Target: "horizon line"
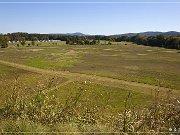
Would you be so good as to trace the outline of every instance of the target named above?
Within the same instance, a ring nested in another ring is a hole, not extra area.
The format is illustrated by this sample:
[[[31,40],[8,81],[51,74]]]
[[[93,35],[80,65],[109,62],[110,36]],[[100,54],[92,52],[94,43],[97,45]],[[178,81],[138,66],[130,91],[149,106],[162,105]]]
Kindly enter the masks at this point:
[[[48,34],[46,35],[53,34],[58,34],[63,35],[74,34],[79,33],[83,34],[87,36],[97,36],[95,35],[102,36],[108,36],[117,35],[132,34],[137,34],[149,32],[154,32],[154,33],[158,32],[162,33],[175,32],[180,33],[179,31],[175,31],[171,30],[172,31],[148,31],[134,32],[126,32],[122,33],[110,34],[87,34],[86,32],[86,34],[82,32],[69,32],[65,33],[67,32],[63,33],[57,33],[59,32],[55,33],[48,33],[34,32],[19,32],[21,31],[17,32],[10,32],[0,33],[0,34],[4,34],[7,35],[5,34],[19,33],[35,34]]]

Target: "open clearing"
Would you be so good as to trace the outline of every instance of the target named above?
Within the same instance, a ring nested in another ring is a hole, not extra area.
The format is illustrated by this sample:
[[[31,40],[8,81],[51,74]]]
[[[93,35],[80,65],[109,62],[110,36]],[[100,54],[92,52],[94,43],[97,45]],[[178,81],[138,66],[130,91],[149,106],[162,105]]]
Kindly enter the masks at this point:
[[[56,78],[48,93],[55,95],[60,102],[64,102],[67,97],[76,93],[82,89],[84,93],[81,100],[83,105],[89,106],[98,105],[109,105],[113,108],[109,109],[113,112],[121,111],[123,108],[123,101],[130,91],[134,94],[133,103],[136,105],[144,105],[149,103],[153,98],[152,91],[160,90],[162,96],[164,94],[169,90],[173,90],[175,96],[180,96],[180,84],[179,86],[180,78],[180,54],[175,50],[170,50],[161,48],[149,47],[133,45],[129,42],[127,46],[122,43],[122,45],[97,45],[93,46],[81,45],[45,45],[34,47],[12,47],[0,50],[0,82],[2,94],[1,95],[1,104],[5,97],[12,93],[12,88],[7,87],[15,83],[15,78],[18,78],[18,82],[21,87],[18,90],[28,98],[29,96],[33,95],[33,91],[40,87],[42,88],[49,84],[48,82],[53,78]]]
[[[44,69],[59,71],[66,71],[86,74],[102,76],[126,81],[144,83],[152,85],[156,85],[160,86],[179,90],[180,88],[179,81],[180,83],[180,55],[177,50],[173,50],[153,47],[140,46],[128,43],[129,44],[125,46],[123,42],[122,45],[110,45],[112,46],[104,45],[89,46],[85,45],[52,45],[46,46],[42,44],[42,46],[34,47],[19,47],[14,48],[2,49],[0,51],[4,51],[0,55],[0,59],[6,61],[17,63],[33,67]],[[126,68],[130,66],[131,68]],[[137,67],[133,69],[132,67]]]

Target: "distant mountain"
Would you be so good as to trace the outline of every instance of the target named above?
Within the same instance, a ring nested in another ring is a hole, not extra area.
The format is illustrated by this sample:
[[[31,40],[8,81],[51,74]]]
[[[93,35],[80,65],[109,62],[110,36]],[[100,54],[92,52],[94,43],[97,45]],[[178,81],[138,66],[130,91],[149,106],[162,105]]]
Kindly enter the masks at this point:
[[[78,32],[74,33],[67,33],[66,35],[79,36],[90,36],[87,34],[85,34]]]
[[[77,36],[91,36],[89,34],[85,34],[78,32],[74,32],[76,33],[51,33],[49,34],[53,34],[57,35],[55,34],[60,35],[64,35]]]
[[[176,36],[180,35],[180,32],[172,31],[167,32],[163,33],[163,35],[168,36]]]
[[[130,33],[122,34],[112,35],[115,36],[134,36],[138,34],[140,35],[147,36],[155,36],[159,35],[170,36],[176,36],[180,35],[180,32],[173,31],[165,32],[156,32],[150,31],[148,32],[134,33]]]
[[[114,35],[108,35],[111,36],[134,36],[138,34],[140,35],[147,36],[155,36],[159,35],[170,36],[176,36],[180,35],[180,32],[174,31],[163,32],[155,31],[146,31],[148,32],[133,33],[118,34]],[[74,33],[50,33],[53,34],[67,35],[74,36],[102,36],[102,37],[106,35],[95,35],[85,34],[80,32],[76,32]]]

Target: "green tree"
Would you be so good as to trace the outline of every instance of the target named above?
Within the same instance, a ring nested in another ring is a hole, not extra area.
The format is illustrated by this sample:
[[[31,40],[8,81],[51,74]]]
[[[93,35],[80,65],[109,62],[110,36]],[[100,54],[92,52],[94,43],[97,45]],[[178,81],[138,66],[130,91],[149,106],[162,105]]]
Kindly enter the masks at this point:
[[[78,40],[78,44],[80,45],[84,45],[85,42],[82,40]]]
[[[32,39],[31,43],[34,47],[36,41],[38,41],[38,38],[36,37],[32,37]]]
[[[20,42],[23,47],[26,43],[26,41],[25,37],[21,37]]]
[[[112,45],[112,44],[109,40],[108,45]]]
[[[164,47],[166,42],[166,40],[164,36],[162,35],[158,35],[157,37],[156,35],[157,45],[160,47]]]
[[[0,46],[1,48],[5,48],[8,47],[7,41],[3,35],[0,35]]]
[[[180,49],[180,37],[169,37],[167,40],[166,46],[164,47],[168,48],[175,49]]]
[[[71,44],[71,42],[69,38],[66,40],[66,44]]]
[[[90,43],[90,41],[86,39],[85,41],[85,45],[89,45]]]
[[[91,45],[96,45],[96,40],[93,40],[91,43]]]
[[[31,41],[31,43],[34,47],[35,44],[35,41]]]
[[[6,42],[9,42],[11,40],[9,36],[4,36]]]
[[[98,46],[100,44],[100,40],[98,40],[97,42]]]
[[[32,40],[33,41],[38,41],[38,38],[37,37],[33,37]]]

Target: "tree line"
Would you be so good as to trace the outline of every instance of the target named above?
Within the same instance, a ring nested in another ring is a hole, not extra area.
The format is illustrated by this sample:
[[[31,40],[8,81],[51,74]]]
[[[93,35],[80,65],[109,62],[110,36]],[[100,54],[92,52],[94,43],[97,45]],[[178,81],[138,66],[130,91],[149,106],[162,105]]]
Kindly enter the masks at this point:
[[[125,41],[130,42],[137,43],[135,44],[149,46],[162,47],[172,49],[180,49],[180,36],[165,36],[161,35],[153,36],[149,36],[135,35],[137,36],[132,36],[130,37],[126,36],[116,37],[115,40],[117,42]]]
[[[119,42],[124,41],[131,42],[135,43],[139,45],[151,46],[162,47],[172,49],[180,49],[180,35],[178,36],[166,36],[162,35],[152,36],[144,36],[140,35],[130,36],[97,36],[99,35],[91,36],[76,36],[72,35],[56,34],[32,34],[26,33],[19,32],[15,33],[10,33],[2,35],[1,33],[0,38],[0,47],[3,48],[7,47],[7,42],[15,42],[19,41],[22,45],[25,44],[26,41],[31,41],[33,42],[38,41],[42,41],[57,40],[66,41],[67,44],[76,45],[74,44],[85,45],[93,45],[100,44],[100,40],[104,40],[109,41],[109,44],[112,41]]]

